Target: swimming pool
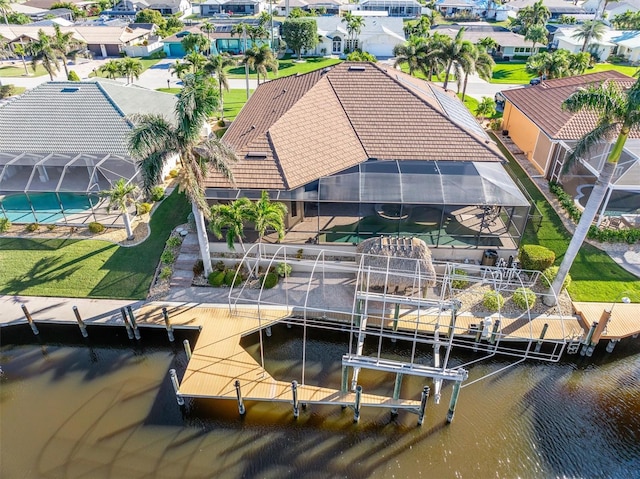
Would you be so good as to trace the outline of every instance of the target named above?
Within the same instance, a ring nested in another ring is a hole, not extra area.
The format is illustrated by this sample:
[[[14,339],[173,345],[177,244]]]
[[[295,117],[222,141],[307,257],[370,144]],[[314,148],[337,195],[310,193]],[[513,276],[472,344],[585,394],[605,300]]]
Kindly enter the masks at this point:
[[[41,192],[43,193],[16,194],[8,195],[0,198],[0,212],[13,223],[28,223],[53,224],[67,221],[65,215],[84,213],[91,210],[92,205],[96,205],[99,199],[97,195],[90,195],[75,193],[69,193]]]

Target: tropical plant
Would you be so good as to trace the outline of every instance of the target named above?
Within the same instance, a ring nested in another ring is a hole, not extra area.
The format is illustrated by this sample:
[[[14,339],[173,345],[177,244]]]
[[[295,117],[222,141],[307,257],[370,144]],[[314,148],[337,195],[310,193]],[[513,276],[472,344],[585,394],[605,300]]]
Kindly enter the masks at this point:
[[[191,73],[197,73],[201,71],[203,67],[206,62],[206,57],[200,53],[195,51],[193,51],[184,56],[184,60],[187,65],[191,68]]]
[[[600,41],[603,37],[607,30],[607,27],[603,21],[599,20],[588,20],[576,28],[572,36],[572,38],[583,41],[581,52],[585,52],[589,43],[593,40]]]
[[[53,47],[51,38],[47,36],[43,30],[39,29],[37,33],[38,39],[31,42],[30,46],[32,57],[31,66],[35,72],[39,62],[49,74],[51,81],[54,81],[54,71],[58,72],[60,69],[58,57]]]
[[[365,25],[365,17],[358,15],[354,15],[349,11],[347,11],[341,20],[341,22],[346,23],[346,28],[348,35],[349,43],[349,47],[351,51],[359,48],[359,44],[358,37],[362,30]]]
[[[122,74],[120,63],[118,60],[110,60],[98,68],[99,72],[104,74],[111,79],[115,79],[121,76]]]
[[[133,236],[130,219],[128,211],[128,207],[135,204],[135,195],[138,187],[133,183],[127,183],[124,178],[121,178],[113,184],[111,189],[100,191],[100,196],[108,199],[107,210],[109,212],[114,209],[122,211],[127,236],[130,240]]]
[[[184,86],[179,96],[175,110],[176,124],[159,115],[135,115],[131,118],[135,125],[130,137],[128,147],[132,156],[138,159],[142,175],[144,188],[147,193],[162,180],[163,169],[169,159],[179,155],[182,166],[178,179],[179,190],[186,193],[191,202],[205,273],[208,276],[212,269],[204,219],[210,217],[210,210],[204,195],[204,181],[209,171],[217,171],[228,179],[232,178],[230,163],[235,160],[235,154],[214,136],[201,139],[200,132],[207,119],[215,112],[218,106],[217,84],[210,76],[190,74],[185,77]]]
[[[0,233],[4,233],[8,231],[11,227],[12,225],[11,221],[7,218],[0,218]]]
[[[298,59],[301,60],[301,53],[303,49],[309,49],[313,48],[317,45],[318,39],[317,23],[314,19],[300,18],[288,18],[282,25],[282,36],[288,47],[294,51]]]
[[[210,214],[209,230],[220,240],[223,235],[223,230],[226,229],[226,238],[228,249],[235,250],[235,239],[239,241],[243,252],[247,252],[243,243],[244,233],[244,224],[251,216],[252,204],[249,199],[242,197],[229,204],[216,204],[211,207]]]
[[[518,11],[517,16],[518,21],[522,28],[521,34],[526,35],[530,28],[534,26],[544,26],[551,17],[551,11],[543,4],[543,0],[539,0],[532,5],[523,8]]]
[[[140,75],[143,71],[143,66],[140,60],[128,57],[119,62],[121,74],[122,76],[127,78],[127,83],[133,83],[134,79],[138,79]]]
[[[613,175],[617,166],[631,129],[640,127],[640,79],[630,87],[625,89],[615,82],[610,81],[597,86],[592,86],[577,91],[563,102],[563,108],[573,113],[587,111],[598,116],[598,121],[595,128],[578,140],[574,148],[567,157],[565,163],[565,170],[577,159],[587,157],[595,145],[604,141],[609,142],[615,137],[615,142],[610,150],[605,163],[592,190],[585,208],[560,265],[558,273],[543,301],[547,304],[554,304],[569,271],[588,233],[606,193],[609,189]]]
[[[181,40],[182,46],[187,54],[195,52],[200,53],[208,51],[210,47],[211,42],[208,38],[201,34],[196,33],[192,33],[184,36]]]
[[[406,37],[416,36],[425,37],[429,35],[430,30],[431,26],[431,22],[430,18],[426,15],[422,15],[417,21],[405,23],[404,30]]]
[[[285,204],[278,202],[270,202],[268,191],[262,191],[261,198],[252,204],[252,206],[248,213],[248,218],[254,225],[255,230],[258,234],[258,241],[262,244],[262,240],[268,229],[273,229],[277,234],[280,241],[284,239],[285,231],[284,220],[287,213],[287,208]]]
[[[229,91],[230,87],[227,68],[236,64],[236,60],[226,53],[222,54],[212,55],[208,57],[206,62],[203,67],[203,68],[206,73],[215,75],[218,83],[219,91],[219,98],[220,104],[219,108],[220,114],[220,119],[224,121],[224,113],[223,90]]]
[[[366,51],[362,51],[358,49],[346,55],[346,60],[353,62],[371,62],[373,63],[377,62],[377,58],[372,54]]]
[[[3,15],[5,24],[9,26],[9,22],[7,17],[11,11],[11,0],[0,0],[0,12]]]
[[[169,68],[171,75],[176,75],[179,79],[183,79],[189,72],[191,65],[187,63],[180,62],[178,59],[176,62],[172,64]]]
[[[429,52],[426,39],[418,36],[411,36],[407,42],[403,44],[396,45],[393,50],[393,54],[395,58],[394,67],[407,65],[410,75],[414,77],[417,72],[423,73],[430,81],[429,73],[427,66],[427,57],[434,54]]]
[[[497,48],[499,45],[497,41],[491,37],[487,36],[488,37],[481,38],[476,44],[476,46],[486,52],[489,52]]]
[[[70,70],[68,74],[67,80],[76,82],[80,81],[80,78],[76,72],[72,70]]]
[[[68,58],[67,57],[72,50],[77,50],[83,43],[74,38],[73,31],[62,32],[59,24],[54,24],[54,35],[52,38],[51,47],[60,59],[62,61],[67,78],[70,76],[67,67]]]
[[[207,39],[209,42],[208,52],[210,53],[211,47],[211,43],[210,34],[214,32],[215,32],[216,26],[207,21],[201,25],[200,26],[200,30],[206,33],[207,35]]]
[[[548,41],[548,31],[544,25],[533,25],[528,29],[524,39],[532,42],[532,53],[535,53],[535,48],[536,44],[541,44],[546,45]]]
[[[19,55],[22,61],[25,72],[25,75],[28,75],[28,71],[25,56],[28,55],[27,47],[26,47],[22,44],[14,44],[13,49],[13,50],[15,54]],[[1,54],[0,57],[2,56]]]
[[[476,115],[482,122],[486,118],[491,116],[495,113],[495,109],[496,105],[494,99],[487,97],[482,97],[481,101],[478,104],[475,110]]]
[[[463,39],[465,29],[463,27],[458,30],[455,38],[443,41],[439,46],[437,54],[445,65],[445,78],[443,87],[446,91],[448,85],[449,77],[452,67],[456,69],[457,78],[461,78],[462,74],[462,65],[473,62],[472,53],[474,47],[472,43]]]
[[[246,51],[243,61],[250,69],[255,71],[257,76],[257,83],[260,84],[260,75],[262,74],[263,78],[266,78],[268,69],[277,74],[279,65],[275,55],[268,45],[263,45],[259,47],[253,47]]]
[[[464,74],[462,97],[463,102],[466,95],[466,91],[468,80],[468,76],[476,71],[479,77],[488,82],[492,78],[493,70],[495,63],[492,57],[481,48],[474,46],[470,55],[470,61],[461,64],[461,69]]]

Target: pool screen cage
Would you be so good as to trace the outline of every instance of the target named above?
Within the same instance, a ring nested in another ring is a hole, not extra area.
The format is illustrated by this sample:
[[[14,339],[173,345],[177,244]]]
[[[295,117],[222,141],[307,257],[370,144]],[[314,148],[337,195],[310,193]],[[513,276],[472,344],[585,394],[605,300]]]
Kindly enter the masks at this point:
[[[15,223],[83,224],[95,221],[112,226],[122,226],[122,221],[118,211],[108,212],[106,207],[107,201],[99,195],[101,191],[108,190],[120,179],[124,179],[127,184],[138,181],[139,174],[134,160],[130,157],[112,154],[73,154],[51,153],[46,154],[28,153],[13,153],[0,152],[0,205],[2,215]]]

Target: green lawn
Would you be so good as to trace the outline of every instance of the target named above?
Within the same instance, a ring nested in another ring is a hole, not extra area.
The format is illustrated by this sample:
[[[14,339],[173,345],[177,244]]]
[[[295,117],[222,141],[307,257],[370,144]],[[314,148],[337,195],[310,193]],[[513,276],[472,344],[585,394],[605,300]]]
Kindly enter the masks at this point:
[[[142,64],[142,68],[143,68],[141,73],[152,67],[160,61],[160,59],[137,58]],[[108,74],[105,72],[100,72],[97,68],[94,73],[89,74],[89,77],[93,77],[97,76],[107,78]]]
[[[278,60],[279,64],[279,68],[277,76],[275,76],[269,71],[268,78],[270,79],[293,75],[297,73],[305,73],[326,67],[341,63],[341,60],[333,58],[311,57],[313,58],[305,58],[303,63],[296,63],[293,58],[286,58]],[[229,77],[232,78],[245,78],[245,73],[244,66],[236,66],[228,69]],[[256,76],[255,72],[250,72],[250,78],[255,80]]]
[[[497,63],[494,68],[491,83],[522,84],[528,84],[530,80],[537,76],[527,72],[525,68],[526,62],[509,62],[507,63]]]
[[[176,191],[162,203],[153,215],[150,223],[152,234],[145,242],[137,246],[126,248],[98,240],[28,239],[0,238],[0,294],[129,299],[142,299],[146,297],[158,261],[171,230],[178,224],[184,223],[190,208],[184,196]]]
[[[625,65],[620,65],[608,63],[600,63],[595,65],[592,69],[588,69],[586,73],[591,73],[609,70],[615,70],[632,77],[638,70],[638,67],[629,66]]]
[[[620,267],[605,253],[586,243],[582,247],[575,261],[571,270],[572,281],[569,292],[573,300],[580,301],[618,301],[624,291],[626,296],[640,298],[640,280]],[[523,244],[539,244],[553,250],[556,255],[556,264],[560,264],[571,238],[554,209],[509,153],[498,141],[499,146],[509,161],[511,171],[524,185],[543,215],[543,220],[539,229],[535,231],[533,225],[528,225],[522,241]]]
[[[14,66],[4,66],[0,67],[0,77],[19,77],[26,76],[24,67],[21,61],[19,63],[17,60]],[[35,73],[29,62],[27,62],[27,69],[29,73],[29,76],[32,76],[36,77],[49,74],[47,72],[41,64],[38,64]]]
[[[228,92],[223,89],[224,107],[225,120],[234,120],[237,115],[246,102],[247,101],[245,89],[230,89]],[[160,88],[156,90],[167,93],[178,94],[181,90],[181,88]],[[253,90],[249,91],[253,93]]]

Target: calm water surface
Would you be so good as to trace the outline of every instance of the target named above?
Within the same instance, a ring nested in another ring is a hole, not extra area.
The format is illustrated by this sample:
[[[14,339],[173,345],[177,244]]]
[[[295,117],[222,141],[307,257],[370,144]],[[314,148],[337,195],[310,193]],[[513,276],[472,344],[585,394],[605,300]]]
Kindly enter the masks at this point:
[[[351,409],[311,406],[295,422],[290,406],[247,402],[247,416],[239,418],[235,401],[189,401],[183,410],[176,405],[167,372],[173,366],[181,376],[187,362],[182,351],[164,347],[131,348],[125,337],[124,346],[85,344],[63,346],[44,339],[40,345],[2,345],[0,356],[3,373],[0,392],[0,477],[5,478],[316,478],[335,477],[364,478],[640,478],[640,343],[621,343],[613,356],[602,354],[583,362],[574,357],[560,365],[529,362],[462,389],[453,424],[444,422],[451,388],[445,386],[440,406],[430,400],[424,425],[416,428],[416,415],[403,412],[393,420],[387,410],[363,408],[360,424],[353,424]],[[278,327],[265,343],[270,374],[285,380],[300,379],[301,351],[299,331]],[[321,381],[339,388],[340,358],[346,347],[340,336],[321,336],[307,345],[307,382]],[[359,378],[366,392],[391,392],[394,377],[364,371]],[[470,368],[471,380],[506,366],[507,362],[495,359]],[[421,379],[406,377],[401,396],[418,398],[423,384]],[[246,339],[245,346],[258,357],[257,336]],[[391,353],[402,357],[407,351],[398,344]],[[423,361],[429,361],[429,350],[421,352]]]

